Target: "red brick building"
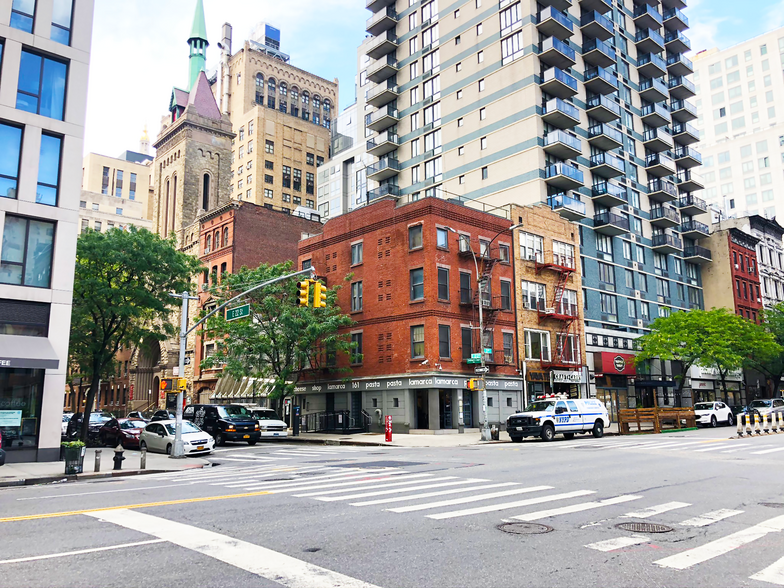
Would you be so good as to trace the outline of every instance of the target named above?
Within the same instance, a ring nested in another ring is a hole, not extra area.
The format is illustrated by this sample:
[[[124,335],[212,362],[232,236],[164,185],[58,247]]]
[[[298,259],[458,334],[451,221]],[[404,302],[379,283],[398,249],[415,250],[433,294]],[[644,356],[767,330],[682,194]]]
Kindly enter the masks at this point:
[[[326,221],[323,234],[299,242],[299,267],[312,266],[329,287],[344,283],[347,275],[354,274],[338,294],[339,305],[355,321],[349,332],[358,349],[353,355],[337,358],[337,367],[350,367],[352,372],[341,380],[326,370],[312,374],[312,380],[298,387],[297,401],[303,414],[349,410],[353,416],[364,410],[371,415],[376,428],[387,414],[392,416],[394,431],[458,429],[460,406],[466,428],[480,427],[482,419],[481,393],[467,390],[467,379],[474,376],[474,365],[467,362],[472,354],[491,349],[484,357],[490,370],[487,380],[489,421],[497,423],[520,408],[523,385],[518,370],[512,254],[511,220],[438,198],[426,198],[400,206],[390,198]],[[480,302],[473,251],[477,256],[480,273],[490,284]],[[485,334],[480,346],[478,319],[479,303],[483,307]]]

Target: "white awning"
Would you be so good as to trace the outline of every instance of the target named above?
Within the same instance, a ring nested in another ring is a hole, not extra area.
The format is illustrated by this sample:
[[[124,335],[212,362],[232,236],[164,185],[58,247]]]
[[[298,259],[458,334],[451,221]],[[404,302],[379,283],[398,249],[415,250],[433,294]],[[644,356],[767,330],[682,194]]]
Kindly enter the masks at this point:
[[[48,338],[40,337],[5,335],[0,335],[0,367],[11,368],[40,369],[59,369],[59,360]]]

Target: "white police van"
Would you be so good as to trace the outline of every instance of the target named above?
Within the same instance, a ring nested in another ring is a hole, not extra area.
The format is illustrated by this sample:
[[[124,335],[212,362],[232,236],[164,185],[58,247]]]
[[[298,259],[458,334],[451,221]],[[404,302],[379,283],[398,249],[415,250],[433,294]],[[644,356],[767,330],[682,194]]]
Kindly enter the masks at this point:
[[[507,431],[513,442],[520,442],[526,437],[540,436],[544,441],[552,441],[556,433],[562,433],[566,439],[572,439],[576,433],[584,434],[590,432],[597,438],[603,437],[604,429],[611,423],[606,407],[597,399],[569,399],[565,397],[551,396],[532,401],[524,411],[510,416],[507,420]]]

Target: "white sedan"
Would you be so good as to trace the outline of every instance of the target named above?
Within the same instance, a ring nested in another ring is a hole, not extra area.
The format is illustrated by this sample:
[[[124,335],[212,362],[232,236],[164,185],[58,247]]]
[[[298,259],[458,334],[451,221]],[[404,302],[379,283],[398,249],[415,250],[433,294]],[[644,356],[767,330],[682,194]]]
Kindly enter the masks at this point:
[[[715,427],[720,423],[725,423],[730,426],[735,422],[733,413],[729,406],[724,403],[719,401],[713,402],[702,402],[695,404],[694,409],[696,417],[696,423],[699,425]]]
[[[147,424],[140,436],[140,449],[155,452],[171,454],[174,445],[176,420],[162,420]],[[182,425],[182,437],[185,455],[211,452],[214,447],[214,438],[191,422],[183,420]]]

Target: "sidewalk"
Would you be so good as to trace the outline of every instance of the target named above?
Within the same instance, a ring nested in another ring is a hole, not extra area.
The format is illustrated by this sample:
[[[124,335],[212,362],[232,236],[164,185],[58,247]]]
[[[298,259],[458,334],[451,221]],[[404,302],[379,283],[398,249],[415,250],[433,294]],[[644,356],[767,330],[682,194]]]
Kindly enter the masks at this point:
[[[146,470],[139,469],[141,453],[135,450],[125,450],[124,455],[123,468],[119,471],[112,471],[114,453],[113,448],[87,448],[83,465],[84,473],[76,475],[64,475],[65,461],[47,462],[6,463],[0,470],[0,487],[68,481],[85,480],[117,476],[124,476],[199,468],[209,466],[210,462],[205,459],[193,457],[181,459],[171,459],[167,455],[147,452]],[[94,472],[95,453],[97,449],[102,450],[100,472]]]

